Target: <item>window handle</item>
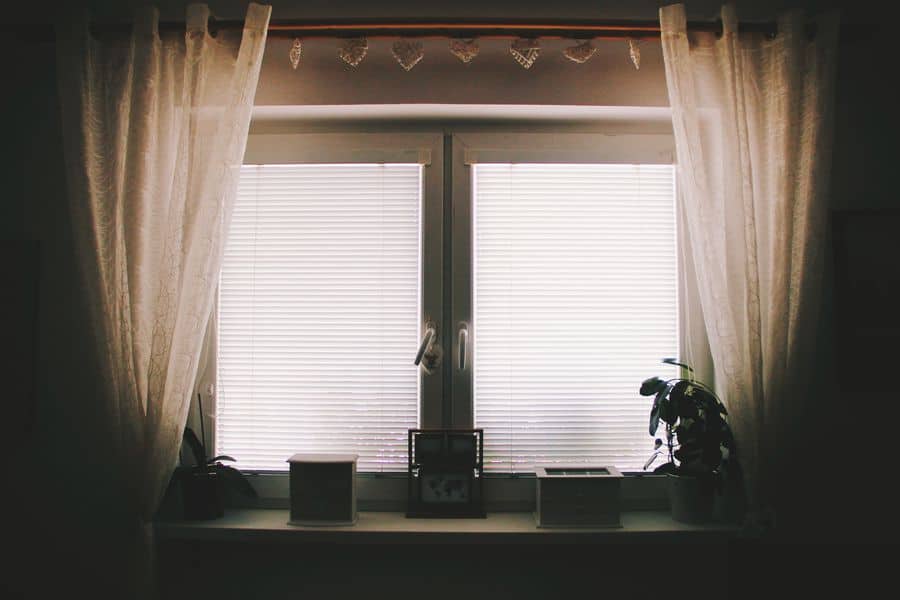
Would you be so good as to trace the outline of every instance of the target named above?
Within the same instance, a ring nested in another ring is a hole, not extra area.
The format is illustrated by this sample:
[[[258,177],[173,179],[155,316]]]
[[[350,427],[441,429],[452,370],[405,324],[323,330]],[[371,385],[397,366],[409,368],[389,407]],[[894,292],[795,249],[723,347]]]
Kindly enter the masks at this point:
[[[464,322],[460,324],[458,343],[458,353],[459,351],[458,360],[459,370],[464,371],[466,367],[468,332],[468,325]]]
[[[426,329],[414,361],[414,365],[418,366],[421,362],[425,354],[432,346],[436,332],[433,323],[427,321],[426,325]]]

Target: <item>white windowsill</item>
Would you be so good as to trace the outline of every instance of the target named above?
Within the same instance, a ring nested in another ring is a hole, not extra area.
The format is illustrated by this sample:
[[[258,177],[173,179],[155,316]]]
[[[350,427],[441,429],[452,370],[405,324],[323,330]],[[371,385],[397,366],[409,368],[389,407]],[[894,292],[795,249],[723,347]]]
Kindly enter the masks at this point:
[[[540,529],[536,527],[533,514],[525,512],[490,512],[486,518],[437,519],[433,518],[406,518],[403,512],[360,512],[356,525],[336,527],[305,527],[288,525],[288,509],[228,509],[224,517],[210,521],[157,521],[154,528],[158,540],[165,541],[278,542],[307,543],[529,543],[564,543],[568,542],[613,543],[652,540],[707,542],[723,542],[737,534],[737,527],[731,524],[717,523],[694,525],[675,522],[667,511],[630,511],[622,513],[622,528]]]

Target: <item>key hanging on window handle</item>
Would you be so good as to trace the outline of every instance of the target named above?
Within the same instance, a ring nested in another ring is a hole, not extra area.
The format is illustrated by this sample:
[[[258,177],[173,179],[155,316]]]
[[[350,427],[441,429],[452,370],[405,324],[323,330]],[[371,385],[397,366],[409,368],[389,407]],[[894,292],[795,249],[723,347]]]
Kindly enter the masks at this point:
[[[436,334],[434,325],[430,322],[426,322],[426,330],[413,363],[417,366],[421,364],[422,359],[426,352],[431,349]]]

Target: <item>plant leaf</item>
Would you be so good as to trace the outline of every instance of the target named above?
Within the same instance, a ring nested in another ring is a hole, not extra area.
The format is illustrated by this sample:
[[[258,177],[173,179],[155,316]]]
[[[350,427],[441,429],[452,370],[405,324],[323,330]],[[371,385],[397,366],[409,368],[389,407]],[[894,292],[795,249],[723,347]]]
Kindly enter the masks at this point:
[[[676,468],[675,464],[671,462],[668,462],[661,465],[654,469],[653,473],[659,474],[674,473]]]
[[[643,396],[650,396],[657,393],[666,386],[666,382],[658,377],[654,376],[643,381],[641,385],[639,393]]]
[[[696,410],[693,402],[691,398],[687,397],[686,392],[690,386],[689,380],[679,379],[672,386],[669,396],[669,400],[672,406],[672,412],[673,416],[692,417],[696,415]]]
[[[237,462],[236,459],[228,455],[219,455],[212,458],[207,461],[207,464],[210,464],[218,462],[222,460],[226,460],[234,462]]]
[[[655,451],[645,463],[643,466],[643,470],[647,470],[649,467],[661,453],[659,451]]]
[[[223,480],[233,487],[239,492],[247,496],[255,498],[259,495],[241,472],[233,467],[217,463],[217,471],[221,476]]]
[[[655,435],[658,428],[659,422],[659,409],[658,404],[659,403],[655,402],[651,411],[649,423],[649,433],[651,436]]]
[[[663,363],[681,367],[693,373],[693,370],[688,364],[679,362],[674,358],[663,358],[662,361]]]
[[[203,445],[197,437],[193,430],[189,427],[185,427],[183,435],[183,442],[187,444],[194,456],[196,465],[202,465],[207,462],[205,458],[206,454]]]
[[[664,421],[665,407],[666,409],[664,399],[668,386],[665,387],[656,393],[651,411],[649,426],[649,432],[651,436],[655,436],[659,423],[661,417]]]
[[[658,393],[655,400],[654,408],[658,407],[659,418],[668,424],[673,425],[676,423],[678,416],[670,399],[670,393],[672,389],[672,384],[667,384],[667,386]]]

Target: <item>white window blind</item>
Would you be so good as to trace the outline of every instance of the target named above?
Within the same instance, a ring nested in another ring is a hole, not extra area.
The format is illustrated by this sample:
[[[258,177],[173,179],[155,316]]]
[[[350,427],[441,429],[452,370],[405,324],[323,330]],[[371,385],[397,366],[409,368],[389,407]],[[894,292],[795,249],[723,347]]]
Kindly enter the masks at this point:
[[[474,385],[476,426],[485,428],[485,469],[494,472],[527,472],[543,462],[592,463],[639,471],[653,449],[647,427],[650,401],[638,394],[641,381],[653,375],[674,376],[674,368],[659,364],[662,357],[678,356],[676,253],[673,168],[669,165],[572,164],[487,164],[474,166]]]
[[[287,470],[286,459],[294,453],[358,453],[360,471],[398,471],[406,469],[407,429],[418,426],[418,369],[411,363],[419,339],[421,166],[417,164],[244,165],[224,259],[219,296],[218,381],[216,435],[217,452],[235,456],[241,469]]]

